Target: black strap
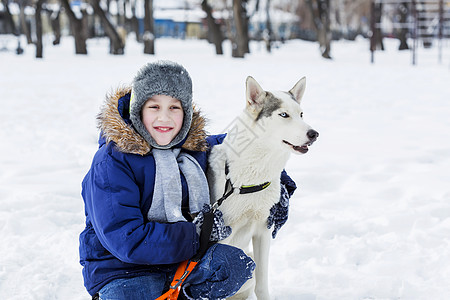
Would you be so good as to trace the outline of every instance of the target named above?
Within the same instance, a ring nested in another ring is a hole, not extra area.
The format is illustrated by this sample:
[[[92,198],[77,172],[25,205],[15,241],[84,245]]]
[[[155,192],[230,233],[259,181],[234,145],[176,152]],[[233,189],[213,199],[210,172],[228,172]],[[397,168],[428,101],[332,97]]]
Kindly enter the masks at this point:
[[[257,192],[262,190],[268,187],[271,183],[272,182],[263,182],[265,183],[258,185],[242,186],[238,189],[240,194],[245,194]],[[224,200],[230,195],[232,194],[233,190],[234,190],[232,185],[230,179],[227,179],[225,189],[224,196],[220,199],[217,201],[221,200],[219,204],[218,202],[219,207],[223,201]],[[225,174],[228,175],[229,171],[229,167],[227,162],[225,165]]]
[[[262,190],[266,188],[270,185],[270,182],[266,182],[264,183],[259,185],[251,186],[244,186],[240,187],[240,194],[245,194],[257,192]]]
[[[219,199],[217,201],[217,206],[220,206],[223,202],[226,199],[234,192],[233,185],[232,187],[231,180],[229,179],[226,180],[225,188],[223,196]]]
[[[210,238],[214,221],[214,212],[210,211],[203,214],[204,219],[200,235],[200,246],[198,251],[195,256],[190,260],[194,261],[199,261],[203,256],[211,245]]]

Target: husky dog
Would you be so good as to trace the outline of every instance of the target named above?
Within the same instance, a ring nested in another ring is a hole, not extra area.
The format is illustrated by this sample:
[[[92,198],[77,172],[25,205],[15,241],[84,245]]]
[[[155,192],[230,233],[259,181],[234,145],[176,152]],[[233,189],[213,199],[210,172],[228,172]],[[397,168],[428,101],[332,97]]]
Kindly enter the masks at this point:
[[[267,222],[272,206],[280,200],[280,175],[284,168],[291,153],[302,154],[307,153],[308,147],[318,138],[318,133],[303,121],[303,114],[300,103],[305,90],[306,82],[305,76],[288,92],[272,92],[264,91],[254,78],[249,76],[246,81],[246,107],[243,113],[235,120],[222,144],[213,147],[209,159],[208,179],[212,201],[225,197],[228,188],[230,195],[220,204],[220,209],[223,213],[225,224],[231,226],[232,234],[220,243],[232,245],[242,249],[248,254],[253,256],[256,264],[254,280],[249,280],[232,299],[247,299],[254,290],[258,300],[270,299],[268,281],[268,262],[271,233],[267,226]],[[243,194],[242,189],[257,189]],[[250,241],[253,249],[250,251]]]

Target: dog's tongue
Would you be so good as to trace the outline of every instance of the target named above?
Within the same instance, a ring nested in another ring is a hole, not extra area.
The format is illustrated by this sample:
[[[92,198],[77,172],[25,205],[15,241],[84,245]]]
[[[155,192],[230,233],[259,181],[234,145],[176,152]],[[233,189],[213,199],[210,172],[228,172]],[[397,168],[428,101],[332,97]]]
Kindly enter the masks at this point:
[[[308,150],[308,147],[305,145],[301,146],[295,146],[292,148],[296,151],[303,153],[303,154],[308,152],[309,148]]]

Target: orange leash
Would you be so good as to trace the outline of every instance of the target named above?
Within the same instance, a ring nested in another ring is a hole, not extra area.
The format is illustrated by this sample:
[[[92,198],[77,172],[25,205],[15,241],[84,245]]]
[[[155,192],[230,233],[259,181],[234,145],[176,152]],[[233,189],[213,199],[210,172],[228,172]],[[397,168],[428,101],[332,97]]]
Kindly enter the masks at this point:
[[[183,261],[178,267],[173,280],[168,291],[161,296],[154,300],[177,300],[179,294],[181,289],[181,286],[197,264],[201,258],[206,252],[209,246],[209,240],[211,233],[214,220],[214,213],[210,211],[204,214],[204,220],[200,237],[200,246],[199,250],[196,255],[189,260]]]
[[[154,300],[176,300],[178,297],[179,293],[181,289],[181,286],[185,280],[197,264],[199,262],[193,261],[183,261],[178,267],[173,280],[168,291],[161,296]]]

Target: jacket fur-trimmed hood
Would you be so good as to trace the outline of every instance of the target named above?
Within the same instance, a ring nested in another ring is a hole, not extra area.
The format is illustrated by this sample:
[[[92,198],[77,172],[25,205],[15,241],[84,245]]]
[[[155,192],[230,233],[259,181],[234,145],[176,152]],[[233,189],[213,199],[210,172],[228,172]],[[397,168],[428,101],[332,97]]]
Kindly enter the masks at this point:
[[[107,141],[105,143],[114,142],[118,150],[125,153],[129,153],[141,155],[146,155],[151,151],[151,147],[145,139],[134,129],[132,125],[126,122],[120,113],[118,108],[119,104],[119,99],[131,93],[131,87],[123,87],[118,89],[106,96],[106,100],[97,117],[98,123],[98,127],[102,133],[102,137]],[[192,122],[186,139],[181,148],[192,151],[206,151],[207,147],[206,138],[207,135],[205,130],[206,120],[194,106]]]

